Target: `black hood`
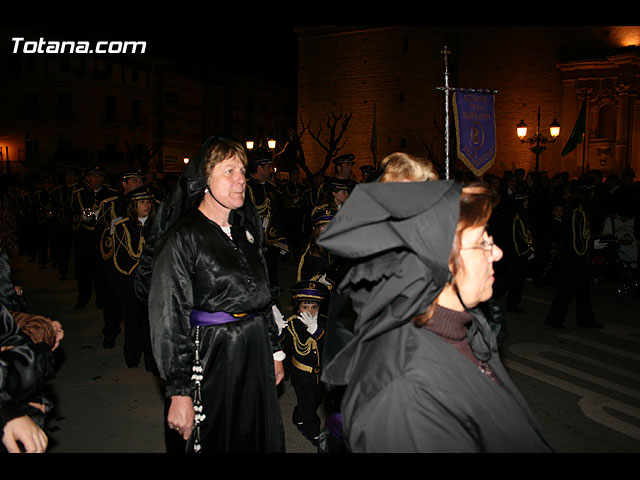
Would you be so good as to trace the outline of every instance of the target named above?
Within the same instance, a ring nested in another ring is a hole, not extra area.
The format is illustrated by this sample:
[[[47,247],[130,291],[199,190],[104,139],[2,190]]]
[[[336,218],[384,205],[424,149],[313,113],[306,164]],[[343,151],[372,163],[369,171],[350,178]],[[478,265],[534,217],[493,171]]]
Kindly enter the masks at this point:
[[[424,182],[396,183],[370,183],[358,185],[338,213],[319,238],[318,244],[339,256],[353,260],[353,264],[338,288],[338,292],[351,297],[353,307],[358,316],[354,329],[354,337],[325,367],[322,380],[335,386],[348,383],[352,369],[357,361],[362,344],[388,331],[409,323],[417,314],[424,313],[440,292],[450,277],[448,261],[459,216],[461,185],[450,180]]]

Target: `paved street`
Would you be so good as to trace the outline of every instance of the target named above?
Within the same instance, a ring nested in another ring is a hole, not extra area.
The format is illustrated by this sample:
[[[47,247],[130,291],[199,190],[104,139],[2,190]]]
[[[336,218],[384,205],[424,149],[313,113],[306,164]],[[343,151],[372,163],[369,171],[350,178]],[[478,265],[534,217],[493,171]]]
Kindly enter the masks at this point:
[[[522,307],[528,313],[509,316],[509,335],[503,349],[503,358],[515,381],[536,414],[555,449],[559,452],[640,452],[640,299],[633,295],[619,296],[611,284],[592,288],[593,304],[598,322],[606,326],[600,330],[576,328],[572,306],[566,322],[567,330],[553,330],[542,324],[553,294],[553,288],[537,288],[527,281]],[[20,256],[12,264],[14,280],[24,288],[32,312],[46,315],[63,323],[66,335],[57,354],[58,366],[55,378],[49,384],[55,406],[48,423],[51,453],[164,453],[162,424],[163,404],[161,383],[142,368],[130,369],[125,366],[122,354],[122,336],[118,337],[115,350],[102,349],[102,312],[91,303],[83,310],[75,310],[75,279],[60,281],[56,271],[51,268],[41,270]],[[281,387],[281,403],[286,432],[287,452],[312,453],[316,449],[298,433],[290,421],[295,398],[291,385],[287,383]],[[281,285],[292,284],[295,265],[290,261],[283,264],[280,273]]]
[[[54,379],[49,382],[50,395],[56,407],[49,417],[47,430],[50,440],[49,453],[164,453],[163,412],[163,396],[162,383],[142,367],[130,369],[125,365],[122,350],[122,333],[116,338],[116,348],[106,351],[102,346],[102,311],[95,307],[92,300],[84,310],[75,310],[76,284],[74,279],[59,281],[57,271],[50,267],[40,271],[35,262],[28,262],[26,257],[18,257],[12,263],[12,275],[16,284],[22,286],[28,299],[31,312],[42,314],[62,322],[66,336],[57,352],[57,371]],[[292,387],[288,381],[279,388],[285,431],[287,453],[314,453],[317,449],[300,434],[290,421],[296,397]],[[295,273],[293,262],[282,264],[279,275],[284,285],[293,285]]]
[[[527,282],[523,307],[528,313],[521,316],[511,314],[509,335],[503,354],[503,360],[513,378],[539,419],[552,445],[558,452],[617,452],[621,453],[640,452],[640,313],[640,299],[633,294],[617,295],[614,285],[601,285],[592,288],[592,303],[597,322],[604,325],[603,329],[575,328],[575,314],[573,305],[565,322],[567,330],[557,330],[541,325],[555,291],[551,288],[538,288]]]

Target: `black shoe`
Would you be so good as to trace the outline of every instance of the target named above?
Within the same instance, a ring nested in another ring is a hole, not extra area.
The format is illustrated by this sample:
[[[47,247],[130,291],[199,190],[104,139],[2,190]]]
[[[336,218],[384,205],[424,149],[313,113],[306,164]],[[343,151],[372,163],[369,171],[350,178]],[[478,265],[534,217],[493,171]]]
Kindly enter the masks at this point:
[[[113,349],[115,346],[115,339],[110,337],[105,337],[103,341],[103,348],[108,349]]]

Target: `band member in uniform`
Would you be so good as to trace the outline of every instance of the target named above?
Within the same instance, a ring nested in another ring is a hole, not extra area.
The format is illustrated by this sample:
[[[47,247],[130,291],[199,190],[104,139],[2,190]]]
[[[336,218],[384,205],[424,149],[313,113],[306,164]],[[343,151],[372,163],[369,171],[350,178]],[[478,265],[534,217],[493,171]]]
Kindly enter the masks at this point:
[[[284,234],[285,230],[282,200],[275,185],[271,181],[273,170],[273,160],[270,152],[263,149],[255,149],[251,153],[248,166],[247,194],[256,206],[259,214],[262,219],[267,247],[266,257],[271,286],[277,286],[277,266],[279,257],[287,253],[289,248]]]
[[[351,181],[347,180],[334,179],[324,185],[325,195],[322,202],[312,211],[312,218],[316,216],[318,212],[328,209],[338,211],[347,200],[353,188],[356,184]]]
[[[55,236],[57,259],[57,264],[59,272],[59,277],[62,281],[68,277],[68,268],[73,242],[73,235],[72,224],[73,216],[71,210],[71,201],[74,190],[78,187],[78,172],[72,168],[67,168],[65,171],[65,183],[56,187],[54,193],[54,201],[56,216],[56,232]]]
[[[574,295],[576,306],[576,323],[578,327],[603,328],[596,322],[591,303],[590,291],[591,269],[590,259],[591,235],[589,219],[589,204],[593,191],[593,184],[587,179],[582,179],[574,187],[562,224],[563,240],[560,253],[559,279],[556,292],[545,320],[546,325],[559,329],[566,329],[564,322]]]
[[[311,216],[312,212],[319,203],[320,194],[325,180],[324,176],[321,172],[317,172],[312,176],[311,181],[312,184],[305,189],[302,196],[303,224],[303,237],[306,239],[310,238],[313,227]]]
[[[76,309],[83,309],[91,298],[93,289],[95,289],[96,305],[100,307],[104,304],[105,282],[103,268],[103,262],[100,255],[99,240],[95,232],[100,204],[106,199],[117,195],[117,191],[107,186],[103,185],[105,177],[104,170],[98,165],[91,165],[84,171],[84,185],[74,191],[71,206],[73,214],[73,228],[75,233],[76,263],[76,274],[78,294]]]
[[[304,215],[302,207],[302,197],[305,190],[304,185],[299,181],[300,169],[297,166],[289,171],[289,178],[279,185],[277,190],[281,197],[284,209],[283,211],[287,222],[283,222],[285,230],[285,235],[295,259],[299,259],[302,252],[304,235],[303,229]]]
[[[113,283],[113,291],[117,300],[117,313],[121,315],[124,320],[124,340],[123,351],[126,365],[130,368],[137,367],[142,356],[144,358],[145,368],[152,373],[157,371],[151,348],[148,317],[145,305],[137,297],[134,290],[135,274],[144,245],[150,231],[156,206],[156,200],[146,186],[142,186],[127,193],[124,197],[128,200],[126,216],[115,221],[111,234],[113,249],[113,253],[107,264],[108,280]]]
[[[126,216],[127,214],[128,201],[127,194],[133,190],[142,186],[145,182],[145,174],[141,169],[137,168],[123,172],[120,178],[120,194],[115,195],[105,199],[101,202],[97,216],[97,221],[96,232],[100,237],[103,258],[106,262],[110,256],[110,252],[111,248],[108,244],[109,232],[114,222]]]
[[[122,314],[121,303],[116,287],[117,281],[117,272],[110,266],[114,250],[113,235],[114,224],[126,217],[129,201],[128,194],[135,189],[143,185],[145,178],[144,172],[140,169],[126,170],[121,176],[120,181],[121,194],[104,199],[100,205],[95,233],[99,240],[101,258],[105,265],[104,271],[106,276],[103,316],[104,321],[103,334],[103,348],[115,348],[115,338],[120,331],[120,324],[124,318]]]
[[[334,165],[335,175],[334,177],[329,179],[329,181],[324,183],[320,190],[319,197],[319,203],[326,202],[330,195],[326,190],[332,182],[338,181],[339,182],[348,184],[350,191],[359,183],[351,178],[353,170],[354,160],[355,156],[352,154],[345,154],[336,157],[332,160]]]
[[[532,266],[532,261],[534,257],[534,243],[528,209],[528,195],[524,192],[517,192],[506,207],[510,213],[503,225],[496,225],[496,238],[503,247],[504,257],[501,261],[497,262],[498,266],[496,270],[499,280],[496,286],[495,298],[499,298],[506,293],[506,310],[513,313],[524,313],[520,306],[525,278],[531,274]]]
[[[291,381],[295,390],[297,402],[293,412],[292,421],[304,436],[315,445],[317,445],[321,422],[317,412],[323,400],[324,388],[320,381],[320,354],[325,331],[326,317],[321,311],[321,305],[325,303],[329,296],[329,291],[326,285],[315,281],[303,281],[295,284],[292,288],[292,298],[294,309],[294,313],[287,315],[281,333],[281,337],[284,350],[291,362]]]
[[[313,231],[311,239],[300,259],[297,272],[297,282],[302,281],[304,279],[311,279],[315,280],[329,273],[333,258],[332,253],[317,244],[317,239],[327,225],[333,218],[336,211],[328,208],[317,210],[313,220]]]
[[[360,167],[361,175],[361,183],[366,183],[372,180],[376,172],[374,167],[370,165],[364,165]]]

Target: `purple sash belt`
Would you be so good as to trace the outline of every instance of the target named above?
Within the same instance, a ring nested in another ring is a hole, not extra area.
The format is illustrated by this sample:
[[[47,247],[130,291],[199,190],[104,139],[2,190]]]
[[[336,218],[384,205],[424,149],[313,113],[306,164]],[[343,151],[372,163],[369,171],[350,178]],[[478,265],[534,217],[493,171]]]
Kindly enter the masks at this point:
[[[209,312],[193,309],[190,315],[190,323],[192,327],[212,325],[217,325],[237,321],[243,319],[248,319],[253,318],[256,314],[254,313],[244,314],[231,314],[221,311]]]

